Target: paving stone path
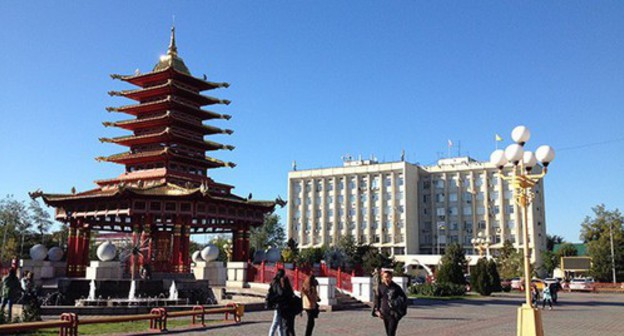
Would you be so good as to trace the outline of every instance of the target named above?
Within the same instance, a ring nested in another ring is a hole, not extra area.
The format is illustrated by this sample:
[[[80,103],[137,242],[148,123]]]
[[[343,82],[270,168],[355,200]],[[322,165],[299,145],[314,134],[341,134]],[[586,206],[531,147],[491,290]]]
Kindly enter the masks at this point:
[[[517,293],[488,298],[480,298],[450,301],[416,300],[409,310],[408,314],[400,323],[398,332],[400,336],[412,335],[443,336],[460,335],[464,336],[515,335],[516,329],[516,310],[521,304],[524,297]],[[547,310],[542,312],[546,336],[589,336],[594,335],[607,336],[624,335],[624,295],[595,294],[585,293],[560,293],[560,304],[551,311]],[[317,321],[314,336],[334,335],[385,336],[382,322],[378,319],[371,317],[369,309],[328,313],[322,313]],[[229,325],[193,331],[173,331],[173,333],[183,335],[217,335],[230,336],[267,335],[273,312],[248,312],[240,325]],[[304,335],[306,316],[296,320],[296,331],[298,335]]]

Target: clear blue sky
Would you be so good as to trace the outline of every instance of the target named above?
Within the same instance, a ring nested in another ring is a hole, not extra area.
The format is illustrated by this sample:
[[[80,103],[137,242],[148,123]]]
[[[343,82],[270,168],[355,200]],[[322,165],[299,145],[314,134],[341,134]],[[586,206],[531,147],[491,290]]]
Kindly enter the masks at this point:
[[[233,135],[213,138],[237,146],[235,151],[215,154],[218,158],[239,163],[237,168],[211,171],[216,180],[237,185],[236,193],[267,199],[287,195],[287,173],[296,159],[300,169],[340,165],[340,155],[375,155],[381,160],[398,160],[404,148],[408,161],[431,164],[447,149],[447,138],[461,144],[463,152],[485,161],[494,147],[494,135],[499,132],[508,144],[511,128],[525,123],[534,132],[528,148],[547,143],[560,150],[546,181],[547,232],[562,235],[568,240],[577,241],[581,222],[595,204],[605,203],[609,209],[623,208],[624,98],[624,2],[595,1],[523,2],[502,1],[450,2],[434,1],[131,1],[1,1],[0,6],[0,154],[0,193],[27,199],[26,192],[40,188],[48,192],[69,192],[74,185],[79,191],[93,187],[92,180],[117,176],[123,167],[108,163],[97,163],[93,157],[124,151],[121,146],[99,143],[98,139],[125,133],[102,127],[101,122],[127,117],[105,111],[105,107],[129,103],[106,92],[128,88],[124,83],[111,80],[108,74],[150,70],[167,47],[171,22],[175,14],[179,52],[195,75],[207,74],[210,80],[231,82],[231,88],[213,93],[234,103],[216,110],[235,116],[232,120],[215,124],[236,130]]]

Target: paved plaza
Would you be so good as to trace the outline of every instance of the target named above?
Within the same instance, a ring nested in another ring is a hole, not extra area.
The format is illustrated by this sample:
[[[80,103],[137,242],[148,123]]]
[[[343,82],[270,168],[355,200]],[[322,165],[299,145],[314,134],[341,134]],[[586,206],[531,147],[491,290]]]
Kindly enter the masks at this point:
[[[425,335],[429,336],[440,335],[477,335],[481,336],[496,335],[516,335],[516,311],[524,297],[517,293],[488,298],[479,298],[451,301],[416,300],[409,310],[408,314],[400,323],[398,335]],[[560,305],[551,311],[546,310],[542,312],[544,323],[545,335],[552,336],[624,335],[624,295],[576,293],[560,293]],[[383,325],[380,320],[371,317],[369,310],[356,310],[321,314],[317,322],[314,335],[346,335],[377,336],[384,335]],[[272,312],[265,311],[248,313],[244,316],[243,323],[198,331],[176,332],[185,335],[227,335],[231,336],[256,335],[266,335],[272,318]],[[297,335],[304,335],[306,316],[296,320]]]

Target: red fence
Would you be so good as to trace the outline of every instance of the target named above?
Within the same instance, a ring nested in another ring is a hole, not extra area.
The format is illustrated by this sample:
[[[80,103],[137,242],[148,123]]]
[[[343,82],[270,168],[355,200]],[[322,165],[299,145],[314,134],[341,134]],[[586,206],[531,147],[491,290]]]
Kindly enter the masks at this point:
[[[281,263],[276,263],[273,265],[267,265],[263,262],[262,264],[256,265],[249,263],[248,266],[247,280],[251,282],[266,283],[270,283],[279,269],[284,269],[286,277],[287,277],[292,285],[294,290],[300,290],[306,277],[313,273],[311,269],[298,269],[300,268],[288,269]]]
[[[302,268],[286,269],[282,263],[276,263],[273,265],[268,265],[263,262],[262,264],[256,265],[249,263],[247,278],[249,282],[270,283],[279,269],[283,269],[287,278],[290,280],[294,290],[300,290],[306,277],[312,274],[321,277],[331,277],[336,278],[337,288],[350,292],[352,291],[352,284],[351,279],[355,274],[355,270],[351,273],[342,272],[340,268],[336,270],[328,268],[324,262],[319,269]]]

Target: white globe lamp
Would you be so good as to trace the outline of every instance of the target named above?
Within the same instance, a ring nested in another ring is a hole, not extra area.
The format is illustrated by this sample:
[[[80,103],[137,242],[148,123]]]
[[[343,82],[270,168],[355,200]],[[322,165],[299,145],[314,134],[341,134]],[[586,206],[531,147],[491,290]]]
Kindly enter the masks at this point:
[[[537,160],[535,155],[533,152],[529,151],[525,151],[523,155],[523,162],[526,170],[529,171],[537,164]]]
[[[553,148],[547,145],[543,145],[538,148],[535,153],[536,159],[539,161],[546,167],[554,160],[555,156],[555,152]]]
[[[530,139],[531,134],[528,128],[524,126],[521,126],[523,125],[515,127],[512,131],[512,132],[511,136],[513,140],[514,141],[522,146]]]
[[[506,157],[505,156],[505,151],[501,149],[498,149],[491,153],[490,158],[490,163],[491,163],[495,166],[501,170],[508,161]]]
[[[505,150],[505,156],[507,160],[515,165],[517,165],[519,162],[523,157],[524,151],[522,146],[518,144],[510,144]]]

